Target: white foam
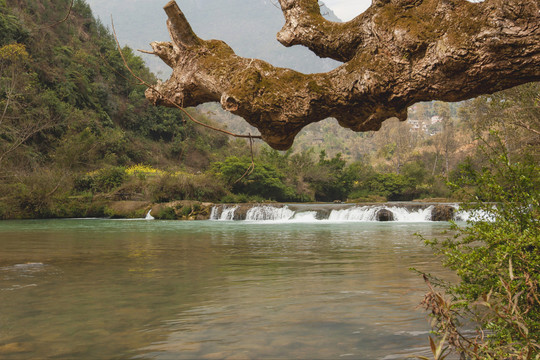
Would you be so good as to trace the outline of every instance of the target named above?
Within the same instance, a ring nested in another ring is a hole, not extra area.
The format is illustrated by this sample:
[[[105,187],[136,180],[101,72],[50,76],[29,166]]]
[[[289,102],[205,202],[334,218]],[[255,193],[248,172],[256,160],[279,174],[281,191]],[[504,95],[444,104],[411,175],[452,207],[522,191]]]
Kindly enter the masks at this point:
[[[269,220],[274,221],[282,221],[291,219],[295,214],[295,212],[291,210],[286,206],[280,207],[276,207],[265,205],[263,206],[255,206],[248,210],[246,214],[246,220],[251,221],[265,221]]]
[[[462,211],[457,211],[455,216],[456,220],[465,221],[495,221],[495,217],[494,214],[484,210],[460,210]]]
[[[151,214],[151,210],[152,212],[151,208],[146,215],[145,220],[154,220],[154,218]]]
[[[377,215],[379,211],[384,210],[390,211],[393,215],[393,221],[400,222],[427,222],[431,221],[431,214],[434,206],[418,207],[412,209],[406,206],[369,205],[365,206],[352,206],[348,208],[340,209],[326,209],[327,218],[321,217],[318,211],[305,209],[295,211],[286,206],[259,205],[251,207],[246,213],[246,220],[252,222],[314,222],[374,222],[378,220]],[[234,220],[235,212],[239,207],[235,205],[224,205],[220,206],[214,206],[211,211],[210,219],[214,220],[229,221]],[[322,214],[326,214],[323,210]]]
[[[394,207],[389,209],[394,215],[394,220],[401,222],[422,222],[431,221],[431,217],[433,206],[430,206],[424,209],[419,209],[415,211],[409,211],[408,209],[400,207]]]
[[[384,207],[378,206],[363,206],[359,207],[355,207],[347,209],[336,210],[332,210],[328,219],[328,220],[333,221],[354,221],[365,222],[376,221],[376,212]]]
[[[319,221],[321,220],[317,220],[317,212],[315,211],[305,211],[303,212],[299,212],[293,213],[293,215],[291,219],[292,221],[301,222],[314,222]]]
[[[219,213],[219,208],[217,207],[213,207],[211,212],[210,219],[211,220],[227,221],[234,220],[234,214],[238,206],[223,206],[222,210],[221,208],[221,213]]]

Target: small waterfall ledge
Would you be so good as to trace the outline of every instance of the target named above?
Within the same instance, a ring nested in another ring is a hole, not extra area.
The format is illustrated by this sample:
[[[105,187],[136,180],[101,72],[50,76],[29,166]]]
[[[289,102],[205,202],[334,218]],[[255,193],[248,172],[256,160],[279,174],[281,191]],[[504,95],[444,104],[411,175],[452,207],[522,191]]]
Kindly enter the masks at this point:
[[[444,221],[455,220],[466,220],[467,214],[459,210],[458,204],[398,203],[386,203],[384,204],[368,204],[364,205],[356,204],[226,204],[213,206],[211,211],[210,220],[221,221],[230,221],[234,220],[253,221],[296,222],[315,222],[319,221],[342,222],[348,221],[363,222],[386,221],[409,222]]]
[[[152,220],[156,219],[151,215],[151,210],[152,212],[151,208],[147,213],[145,219],[146,220]]]

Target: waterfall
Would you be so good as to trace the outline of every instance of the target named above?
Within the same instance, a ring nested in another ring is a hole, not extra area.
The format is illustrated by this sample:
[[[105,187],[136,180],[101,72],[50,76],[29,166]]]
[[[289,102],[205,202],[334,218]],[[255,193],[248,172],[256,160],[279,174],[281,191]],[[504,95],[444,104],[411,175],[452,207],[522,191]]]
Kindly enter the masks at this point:
[[[379,220],[378,215],[382,209],[389,212],[394,216],[392,221],[407,222],[423,222],[431,220],[431,212],[434,206],[429,206],[425,208],[417,208],[409,209],[406,207],[372,206],[356,206],[348,209],[332,210],[328,219],[332,221],[355,221],[364,222],[377,221]]]
[[[320,219],[320,217],[317,211],[305,211],[301,212],[298,212],[294,213],[291,219],[292,221],[301,222],[314,222],[318,220],[318,216]]]
[[[490,222],[495,221],[495,215],[492,213],[488,212],[484,210],[473,210],[469,211],[465,210],[460,210],[462,211],[457,211],[455,216],[456,220],[461,221],[485,221]]]
[[[376,221],[376,214],[378,210],[383,208],[379,206],[362,206],[360,207],[355,207],[347,209],[336,210],[332,210],[329,216],[328,220],[335,221],[356,221],[363,222],[372,221]]]
[[[410,211],[406,208],[397,207],[391,209],[394,215],[396,221],[405,222],[420,222],[431,221],[431,217],[434,206],[429,206],[424,209],[419,209]]]
[[[255,206],[248,210],[246,214],[246,220],[251,221],[260,221],[269,220],[278,221],[289,220],[296,214],[292,211],[286,206],[280,207],[276,207],[270,206],[264,205],[266,206]]]
[[[350,204],[314,204],[262,205],[254,204],[222,205],[214,206],[211,211],[210,219],[223,221],[240,220],[255,222],[326,222],[364,222],[385,221],[408,222],[422,222],[431,221],[436,207],[451,208],[452,212],[458,206],[454,204],[442,204],[394,203],[386,204],[362,205]],[[456,212],[457,221],[469,216],[463,212]]]
[[[209,219],[212,220],[217,220],[218,212],[219,211],[217,206],[213,206],[211,210],[211,211]]]
[[[214,206],[211,211],[210,220],[221,220],[223,221],[234,220],[234,216],[235,212],[238,207],[239,206],[229,206],[225,205],[221,207]]]

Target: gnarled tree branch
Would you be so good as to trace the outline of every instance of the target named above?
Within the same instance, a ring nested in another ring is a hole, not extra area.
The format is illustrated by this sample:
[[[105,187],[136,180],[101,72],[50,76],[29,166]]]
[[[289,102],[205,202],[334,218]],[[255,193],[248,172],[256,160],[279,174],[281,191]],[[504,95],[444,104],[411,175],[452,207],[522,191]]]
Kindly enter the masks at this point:
[[[369,29],[362,29],[363,18],[366,14],[359,16],[351,21],[346,23],[335,23],[327,20],[321,15],[318,1],[304,0],[279,0],[286,22],[281,31],[276,35],[279,42],[288,47],[295,45],[303,45],[307,47],[320,57],[328,57],[342,62],[346,62],[352,59],[355,55],[359,46],[363,43],[364,38],[367,38],[366,30],[369,34]]]
[[[395,117],[405,121],[408,107],[417,102],[430,100],[457,101],[500,90],[527,82],[540,80],[540,10],[538,0],[487,0],[481,3],[470,3],[464,0],[378,0],[364,13],[347,23],[339,24],[323,20],[316,0],[279,0],[287,22],[278,35],[279,41],[288,46],[296,44],[305,45],[318,55],[344,61],[343,65],[327,73],[306,75],[292,70],[275,67],[261,60],[238,57],[223,41],[199,39],[174,1],[165,6],[172,42],[152,42],[153,52],[174,69],[170,79],[147,91],[147,97],[156,104],[171,106],[166,97],[184,106],[194,106],[205,102],[220,101],[224,109],[235,113],[260,130],[263,139],[275,149],[288,149],[292,144],[295,136],[306,125],[333,116],[341,125],[356,131],[378,130],[385,119]]]

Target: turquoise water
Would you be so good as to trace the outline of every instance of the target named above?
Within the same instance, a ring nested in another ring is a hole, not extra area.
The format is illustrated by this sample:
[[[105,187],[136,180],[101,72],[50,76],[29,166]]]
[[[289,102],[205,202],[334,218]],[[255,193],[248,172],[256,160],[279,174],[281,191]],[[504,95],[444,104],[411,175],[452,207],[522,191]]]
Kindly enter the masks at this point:
[[[408,269],[413,267],[430,272],[442,271],[439,263],[414,233],[438,237],[450,227],[445,223],[257,223],[213,221],[184,222],[180,221],[83,220],[0,221],[0,359],[58,358],[66,359],[403,359],[410,355],[428,355],[428,325],[426,315],[416,307],[427,289],[420,278]]]

